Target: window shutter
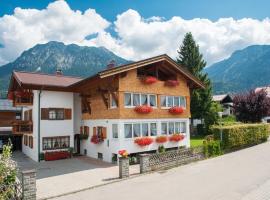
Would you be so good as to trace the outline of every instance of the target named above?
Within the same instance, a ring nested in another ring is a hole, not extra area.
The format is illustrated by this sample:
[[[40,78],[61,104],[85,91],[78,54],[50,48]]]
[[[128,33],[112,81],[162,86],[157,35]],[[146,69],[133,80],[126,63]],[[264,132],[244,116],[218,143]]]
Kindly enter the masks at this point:
[[[72,110],[70,109],[64,109],[64,111],[65,119],[68,120],[72,119]]]
[[[97,134],[97,127],[93,127],[93,136],[96,136]]]
[[[81,126],[80,129],[80,134],[83,134],[83,126]]]
[[[41,120],[48,120],[49,118],[49,109],[47,108],[41,108]]]
[[[84,134],[89,135],[89,127],[88,126],[84,126]]]
[[[106,127],[102,127],[102,138],[105,139],[107,138],[107,128]]]
[[[32,110],[33,109],[29,110],[29,120],[32,121]]]

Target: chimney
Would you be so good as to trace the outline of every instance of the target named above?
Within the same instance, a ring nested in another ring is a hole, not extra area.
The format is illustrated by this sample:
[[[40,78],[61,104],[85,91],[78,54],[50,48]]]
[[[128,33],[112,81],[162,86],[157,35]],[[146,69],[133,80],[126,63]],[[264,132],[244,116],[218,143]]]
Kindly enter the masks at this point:
[[[57,68],[56,71],[56,75],[63,75],[62,69],[61,68]]]
[[[116,61],[112,60],[108,63],[110,64],[107,64],[107,69],[110,69],[115,67],[115,62]]]

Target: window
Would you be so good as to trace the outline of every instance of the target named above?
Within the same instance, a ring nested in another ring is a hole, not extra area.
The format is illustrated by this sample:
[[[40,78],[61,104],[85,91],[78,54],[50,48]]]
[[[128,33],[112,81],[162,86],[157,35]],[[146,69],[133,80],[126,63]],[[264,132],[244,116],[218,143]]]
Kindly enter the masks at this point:
[[[148,127],[148,123],[143,123],[142,126],[142,136],[149,136]]]
[[[60,108],[56,109],[50,109],[49,112],[49,119],[52,120],[64,120],[64,109],[59,109]]]
[[[150,123],[150,135],[152,136],[156,136],[157,134],[157,124],[155,123]]]
[[[169,134],[182,133],[186,133],[186,122],[162,122],[161,125],[161,134],[164,135]]]
[[[125,93],[124,96],[125,107],[134,107],[142,105],[147,105],[152,107],[156,107],[157,105],[156,95],[151,94],[147,94],[131,93]]]
[[[26,146],[28,146],[28,136],[26,135],[23,136],[24,144]]]
[[[42,144],[43,150],[47,150],[60,149],[69,148],[70,146],[70,136],[60,136],[58,137],[43,137]]]
[[[182,96],[162,96],[160,97],[161,103],[161,107],[165,107],[168,108],[166,107],[180,106],[184,108],[186,108],[186,98]]]
[[[133,137],[140,137],[141,129],[140,131],[141,127],[140,129],[140,124],[133,124]]]
[[[118,138],[118,124],[112,124],[112,137],[114,138]]]
[[[161,133],[162,135],[166,135],[167,133],[167,129],[168,131],[167,127],[167,123],[161,123]]]
[[[32,148],[33,148],[33,137],[31,136],[28,137],[29,141],[29,147]]]
[[[117,108],[117,105],[115,100],[111,94],[110,96],[110,108]]]
[[[124,104],[125,102],[125,106],[132,106],[131,101],[131,93],[125,93],[124,95],[125,99]]]
[[[98,158],[99,160],[103,160],[103,154],[98,152]]]
[[[125,138],[132,138],[132,124],[125,124],[124,127]]]

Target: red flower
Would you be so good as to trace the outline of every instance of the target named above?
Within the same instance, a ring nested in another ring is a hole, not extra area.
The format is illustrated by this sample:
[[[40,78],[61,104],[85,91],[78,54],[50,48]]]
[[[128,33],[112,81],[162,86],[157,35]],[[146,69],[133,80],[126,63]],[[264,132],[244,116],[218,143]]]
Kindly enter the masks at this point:
[[[165,86],[167,86],[174,87],[179,85],[179,81],[175,80],[168,80],[165,82]]]
[[[120,150],[119,149],[118,154],[125,158],[129,157],[128,156],[128,152],[125,150]]]
[[[178,142],[184,139],[186,137],[182,134],[172,134],[174,135],[170,136],[169,140],[173,142]]]
[[[159,136],[156,138],[156,142],[159,143],[163,143],[167,142],[168,139],[167,136]]]
[[[144,78],[143,81],[145,84],[152,84],[156,82],[157,82],[157,78],[152,76],[148,76]]]
[[[98,144],[104,141],[103,138],[98,137],[97,135],[93,135],[91,138],[91,142],[95,144]]]
[[[171,107],[169,110],[170,113],[175,114],[179,114],[183,113],[184,109],[182,107],[174,106],[176,107]]]
[[[139,113],[148,113],[152,112],[153,108],[147,105],[144,105],[140,106],[136,106],[134,110]]]
[[[135,139],[135,141],[133,142],[140,146],[145,146],[149,145],[153,143],[153,139],[149,137],[144,137],[140,138]]]
[[[9,100],[13,100],[14,98],[14,93],[13,92],[9,92],[8,94],[8,98]]]
[[[44,157],[45,161],[49,161],[62,159],[69,158],[70,156],[70,152],[66,151],[56,151],[52,152],[45,152]]]

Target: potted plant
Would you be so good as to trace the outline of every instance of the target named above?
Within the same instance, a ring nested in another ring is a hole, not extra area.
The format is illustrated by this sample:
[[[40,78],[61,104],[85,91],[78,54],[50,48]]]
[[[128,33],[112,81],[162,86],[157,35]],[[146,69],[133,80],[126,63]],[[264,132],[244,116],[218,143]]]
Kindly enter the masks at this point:
[[[84,133],[79,135],[80,140],[87,140],[89,136],[90,135]]]
[[[162,145],[158,147],[158,153],[165,153],[165,151],[166,151],[164,146]]]
[[[149,137],[140,137],[142,138],[138,138],[134,140],[134,144],[135,143],[140,146],[143,147],[143,146],[147,146],[153,143],[153,139]]]
[[[141,105],[143,106],[137,106],[133,109],[138,113],[145,114],[152,112],[153,108],[151,106],[145,105]]]
[[[147,76],[142,79],[145,84],[152,84],[156,82],[157,82],[157,78],[153,76]]]
[[[179,114],[183,113],[184,109],[182,107],[178,106],[173,106],[175,107],[171,107],[169,110],[170,113],[173,114]]]
[[[177,80],[169,80],[165,81],[165,86],[174,87],[178,86],[179,85],[179,81]]]
[[[181,141],[185,138],[184,134],[181,134],[177,133],[172,135],[171,135],[169,139],[171,142],[177,142]]]
[[[160,136],[156,137],[156,142],[159,143],[163,143],[167,142],[168,139],[167,136],[163,135],[164,136]]]
[[[128,158],[128,154],[129,155],[127,151],[125,150],[119,150],[118,153],[121,157],[126,158]]]

